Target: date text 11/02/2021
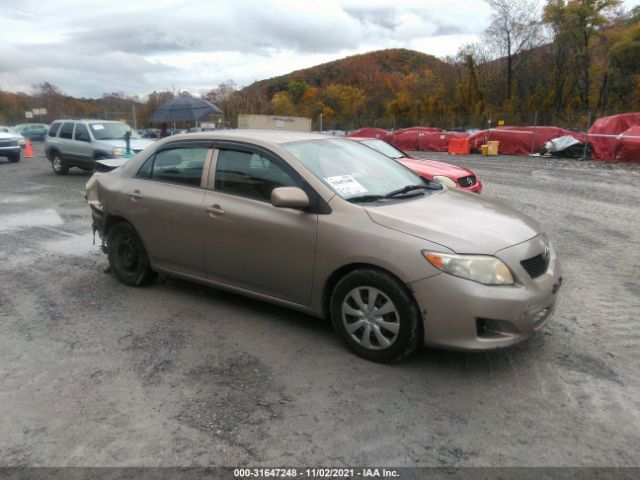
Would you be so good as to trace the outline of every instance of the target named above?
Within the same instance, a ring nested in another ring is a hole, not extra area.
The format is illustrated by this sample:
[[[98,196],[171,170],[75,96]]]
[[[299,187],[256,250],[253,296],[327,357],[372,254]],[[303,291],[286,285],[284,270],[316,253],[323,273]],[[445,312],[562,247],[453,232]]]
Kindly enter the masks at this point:
[[[233,470],[234,478],[266,478],[270,477],[293,478],[397,478],[399,475],[395,469],[380,468],[306,468],[302,469],[298,468],[239,468]]]

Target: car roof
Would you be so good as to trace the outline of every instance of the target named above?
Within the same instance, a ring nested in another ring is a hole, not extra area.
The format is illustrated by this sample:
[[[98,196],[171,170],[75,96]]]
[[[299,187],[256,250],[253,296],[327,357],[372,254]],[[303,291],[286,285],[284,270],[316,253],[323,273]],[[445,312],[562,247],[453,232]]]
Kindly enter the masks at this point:
[[[257,141],[279,144],[308,140],[322,140],[336,138],[321,134],[306,132],[277,130],[261,129],[239,129],[235,130],[214,130],[199,132],[194,132],[179,136],[167,137],[172,141],[176,141],[180,138],[185,139],[204,139],[202,140],[212,139],[244,141],[250,142]]]
[[[77,122],[98,123],[125,123],[120,121],[114,120],[90,119],[82,118],[81,118],[70,118],[66,119],[56,119],[55,122]]]

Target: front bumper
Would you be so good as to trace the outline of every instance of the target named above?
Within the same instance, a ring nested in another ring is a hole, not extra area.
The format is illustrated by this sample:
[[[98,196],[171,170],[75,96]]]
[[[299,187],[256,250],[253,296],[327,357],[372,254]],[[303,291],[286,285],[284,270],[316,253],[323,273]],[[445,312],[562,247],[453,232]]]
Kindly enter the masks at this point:
[[[558,291],[562,282],[560,267],[555,251],[551,251],[547,272],[535,279],[531,278],[521,265],[520,261],[534,256],[544,251],[544,240],[539,236],[526,242],[500,251],[496,255],[510,267],[516,279],[516,286],[487,286],[444,273],[409,284],[423,315],[425,345],[462,350],[487,350],[511,346],[525,340],[545,325],[555,310],[558,300]]]
[[[9,156],[13,155],[20,154],[21,150],[20,146],[17,145],[15,146],[0,147],[0,156]]]

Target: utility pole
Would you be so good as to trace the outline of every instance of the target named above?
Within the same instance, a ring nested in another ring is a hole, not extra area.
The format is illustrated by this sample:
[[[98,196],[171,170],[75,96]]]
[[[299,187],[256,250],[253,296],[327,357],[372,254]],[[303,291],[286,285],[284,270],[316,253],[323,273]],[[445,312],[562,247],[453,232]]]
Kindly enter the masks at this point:
[[[138,131],[137,125],[137,121],[135,104],[134,102],[132,105],[132,111],[134,127],[134,130]]]

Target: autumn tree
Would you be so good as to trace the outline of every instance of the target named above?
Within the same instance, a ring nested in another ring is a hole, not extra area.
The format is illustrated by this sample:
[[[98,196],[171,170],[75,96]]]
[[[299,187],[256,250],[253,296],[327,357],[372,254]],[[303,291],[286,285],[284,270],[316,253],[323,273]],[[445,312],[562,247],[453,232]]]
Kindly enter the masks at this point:
[[[495,52],[504,62],[506,93],[506,100],[512,100],[514,71],[522,53],[538,43],[539,35],[537,12],[537,0],[484,0],[492,9],[491,23],[485,31],[485,41],[489,44],[498,47]]]
[[[605,91],[608,97],[601,102],[609,107],[609,100],[616,102],[610,107],[615,108],[623,106],[629,109],[640,109],[640,6],[634,8],[619,22],[618,27],[612,31],[611,40],[611,47],[607,52],[610,64],[608,85]]]
[[[275,93],[271,100],[271,104],[273,109],[273,112],[278,115],[294,115],[296,112],[296,108],[294,104],[291,100],[288,93],[285,91],[282,91]]]
[[[570,54],[575,63],[578,74],[576,84],[581,104],[585,111],[590,111],[592,106],[592,73],[594,40],[601,35],[602,28],[610,23],[618,8],[621,4],[621,0],[548,0],[544,10],[544,22],[550,26],[554,33],[554,41],[557,47],[557,51],[562,54]]]
[[[204,97],[223,111],[223,117],[226,122],[233,123],[237,121],[237,117],[241,104],[241,100],[238,95],[238,91],[236,82],[230,79],[210,90]]]
[[[345,120],[349,119],[353,121],[357,114],[364,100],[364,93],[361,88],[349,85],[337,84],[327,86],[324,90],[323,95],[325,105],[334,111],[337,118]]]
[[[467,125],[478,122],[480,117],[485,111],[487,107],[485,93],[482,88],[478,64],[473,45],[468,45],[460,51],[458,58],[460,73],[455,94],[454,107],[455,111],[463,116]]]
[[[297,81],[295,80],[288,83],[287,90],[289,98],[293,104],[299,104],[304,95],[305,91],[311,86],[307,83],[302,81]]]

